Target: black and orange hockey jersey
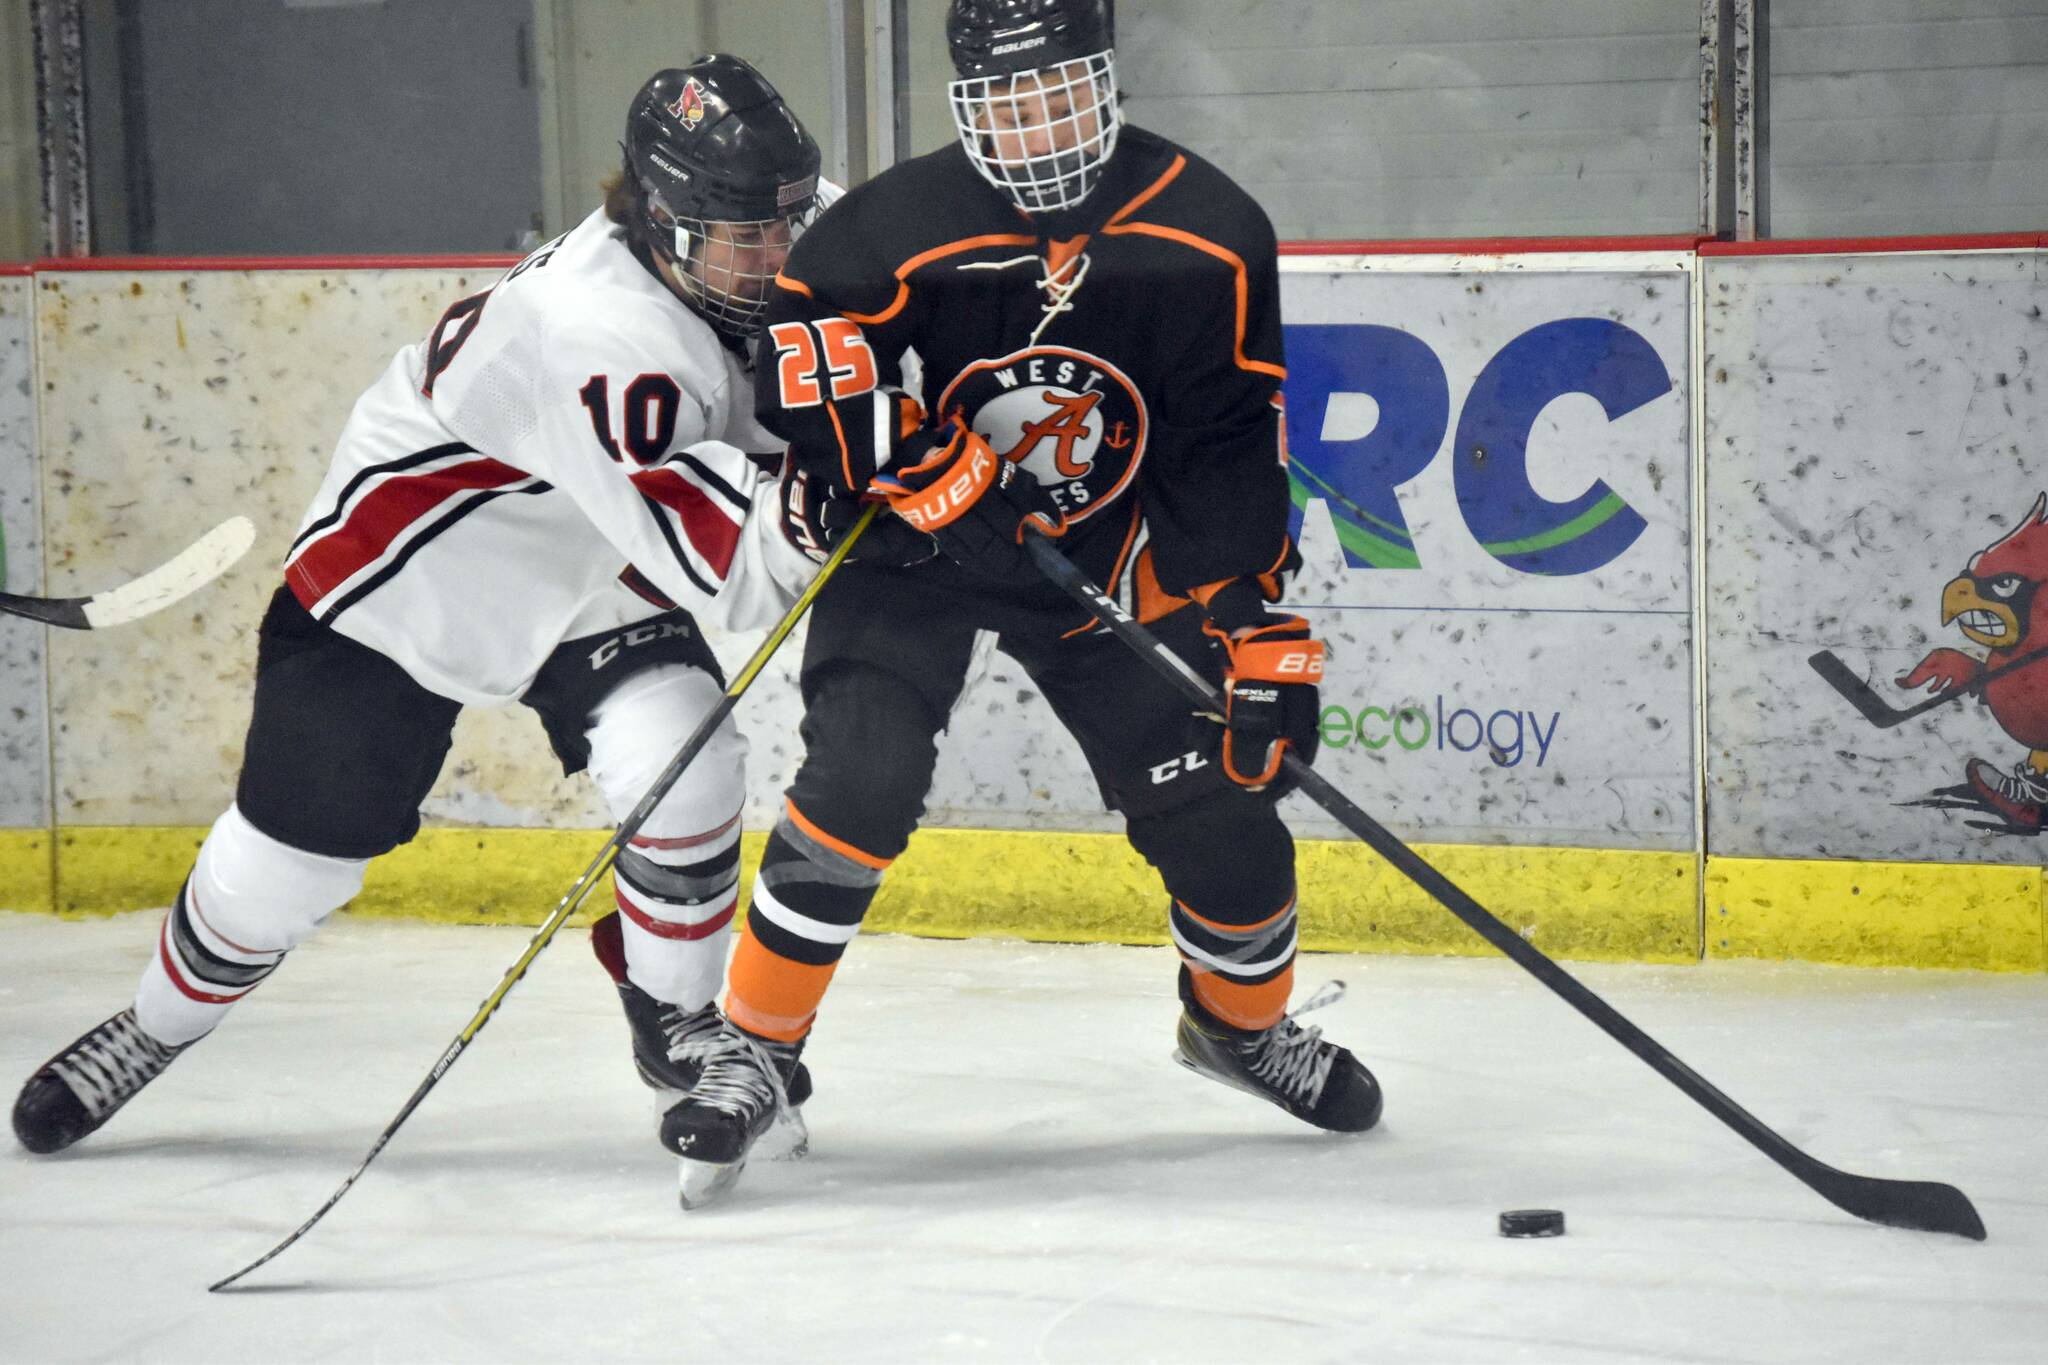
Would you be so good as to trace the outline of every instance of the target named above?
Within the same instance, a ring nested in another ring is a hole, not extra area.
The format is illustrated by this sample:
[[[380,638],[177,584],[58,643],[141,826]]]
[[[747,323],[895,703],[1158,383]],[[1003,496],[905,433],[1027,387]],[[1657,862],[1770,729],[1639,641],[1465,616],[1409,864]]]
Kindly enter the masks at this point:
[[[900,164],[846,195],[799,240],[776,283],[760,345],[756,398],[762,423],[789,440],[801,465],[856,490],[903,452],[921,407],[927,431],[956,413],[1037,482],[1072,558],[1144,618],[1201,584],[1277,571],[1290,556],[1281,383],[1284,376],[1274,233],[1262,209],[1219,170],[1156,135],[1126,127],[1106,176],[1084,204],[1059,214],[1025,216],[974,172],[958,145]]]

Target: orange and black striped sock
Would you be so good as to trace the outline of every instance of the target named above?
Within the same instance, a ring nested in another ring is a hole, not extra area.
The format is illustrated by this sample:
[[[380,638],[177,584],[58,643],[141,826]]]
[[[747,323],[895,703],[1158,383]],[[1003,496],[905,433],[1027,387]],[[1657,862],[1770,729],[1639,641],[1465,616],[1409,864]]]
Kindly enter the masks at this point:
[[[1229,1027],[1256,1032],[1275,1026],[1284,1014],[1292,989],[1297,930],[1294,898],[1290,896],[1280,908],[1243,924],[1221,913],[1203,914],[1176,899],[1170,914],[1171,933],[1189,976],[1192,995],[1202,1009]]]
[[[790,803],[770,836],[753,889],[746,930],[729,970],[726,1014],[736,1025],[762,1037],[791,1043],[807,1035],[841,956],[856,933],[891,859],[871,855],[825,832]]]

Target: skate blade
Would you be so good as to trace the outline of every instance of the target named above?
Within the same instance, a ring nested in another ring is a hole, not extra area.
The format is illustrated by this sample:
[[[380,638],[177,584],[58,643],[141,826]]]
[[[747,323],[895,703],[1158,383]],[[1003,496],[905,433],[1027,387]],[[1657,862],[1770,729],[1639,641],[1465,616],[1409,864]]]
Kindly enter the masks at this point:
[[[729,1192],[739,1179],[746,1165],[745,1159],[725,1164],[698,1161],[687,1158],[678,1158],[679,1174],[679,1204],[684,1211],[694,1211],[716,1202]]]
[[[753,1154],[772,1161],[795,1161],[808,1154],[808,1131],[800,1110],[792,1110],[787,1119],[777,1119],[755,1144]]]

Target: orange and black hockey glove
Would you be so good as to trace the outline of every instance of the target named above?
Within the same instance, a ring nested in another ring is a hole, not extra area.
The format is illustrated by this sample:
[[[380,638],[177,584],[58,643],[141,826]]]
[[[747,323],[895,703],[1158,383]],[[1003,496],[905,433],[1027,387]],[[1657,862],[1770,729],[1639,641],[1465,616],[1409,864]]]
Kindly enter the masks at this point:
[[[1206,615],[1204,631],[1219,640],[1226,652],[1226,730],[1221,751],[1226,775],[1244,787],[1259,791],[1274,782],[1280,772],[1283,756],[1290,748],[1305,762],[1312,762],[1319,743],[1319,686],[1324,670],[1324,645],[1312,637],[1302,617],[1272,612],[1257,581],[1241,577],[1194,591]]]
[[[985,440],[956,418],[931,433],[931,443],[926,451],[907,450],[905,457],[915,462],[881,471],[869,488],[885,497],[898,517],[909,526],[935,538],[942,552],[970,573],[991,580],[1014,581],[1030,576],[1029,560],[1022,548],[1023,510],[1005,492],[1017,477],[1016,467],[996,454]]]

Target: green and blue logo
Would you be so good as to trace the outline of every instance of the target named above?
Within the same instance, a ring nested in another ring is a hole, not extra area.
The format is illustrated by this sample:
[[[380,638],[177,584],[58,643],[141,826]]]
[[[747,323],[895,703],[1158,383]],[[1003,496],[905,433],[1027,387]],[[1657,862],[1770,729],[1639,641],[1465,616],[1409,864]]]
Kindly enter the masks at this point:
[[[1369,751],[1484,751],[1488,759],[1499,767],[1514,768],[1529,758],[1538,769],[1546,762],[1558,733],[1562,712],[1553,710],[1546,721],[1538,711],[1511,707],[1496,709],[1484,717],[1471,707],[1455,706],[1440,692],[1431,705],[1413,699],[1392,705],[1325,703],[1319,715],[1320,738],[1325,750],[1363,749]]]
[[[1608,318],[1567,318],[1539,325],[1514,338],[1483,367],[1464,400],[1453,438],[1455,492],[1464,523],[1489,555],[1521,573],[1557,576],[1584,574],[1618,559],[1646,530],[1646,520],[1603,481],[1596,480],[1576,497],[1555,503],[1533,489],[1527,473],[1527,445],[1537,417],[1553,400],[1572,393],[1592,396],[1612,422],[1673,390],[1663,359],[1641,334]],[[1298,539],[1309,502],[1325,502],[1350,567],[1419,569],[1423,561],[1394,493],[1436,461],[1451,423],[1451,398],[1445,366],[1426,342],[1397,328],[1366,324],[1287,326],[1287,428],[1293,508],[1290,530]],[[1364,436],[1324,439],[1323,416],[1333,394],[1367,395],[1378,405],[1378,420]]]

